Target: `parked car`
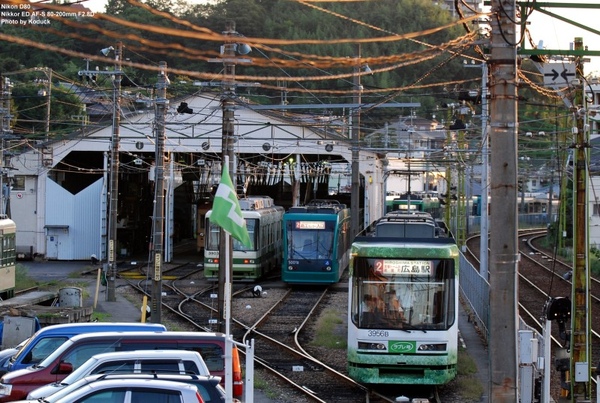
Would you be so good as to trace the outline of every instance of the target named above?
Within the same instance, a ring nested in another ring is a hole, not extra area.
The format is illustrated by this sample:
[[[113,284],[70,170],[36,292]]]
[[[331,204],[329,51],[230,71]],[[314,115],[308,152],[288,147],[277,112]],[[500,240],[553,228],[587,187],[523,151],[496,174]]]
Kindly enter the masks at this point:
[[[151,379],[130,379],[120,378],[118,379],[112,379],[100,380],[83,385],[70,393],[55,401],[55,403],[64,403],[83,402],[90,403],[94,402],[103,403],[151,403],[149,402],[205,403],[196,386],[186,383],[163,380]]]
[[[89,383],[104,379],[150,379],[174,381],[192,384],[196,386],[205,403],[226,403],[226,392],[220,385],[220,378],[213,376],[206,376],[191,374],[164,374],[160,373],[150,374],[120,374],[100,374],[90,375],[76,381],[53,394],[42,399],[30,399],[17,401],[16,403],[53,403],[76,390]],[[239,399],[233,399],[233,403],[239,403]]]
[[[0,376],[7,372],[8,372],[8,366],[12,357],[17,354],[22,347],[28,342],[29,338],[27,338],[17,345],[17,346],[0,350]]]
[[[37,365],[16,371],[9,372],[0,378],[0,402],[7,402],[25,398],[33,389],[55,382],[61,382],[70,372],[61,372],[61,369],[77,370],[84,362],[97,353],[105,352],[160,349],[172,349],[196,351],[200,353],[211,374],[220,377],[223,384],[225,380],[225,346],[226,336],[221,333],[197,332],[106,332],[82,334],[74,336],[64,343],[43,361]],[[232,388],[234,397],[241,397],[243,393],[243,381],[238,349],[234,344],[232,351]],[[70,368],[61,364],[70,363]]]
[[[195,351],[169,350],[138,350],[134,351],[123,351],[98,354],[93,356],[73,372],[71,363],[64,362],[59,364],[59,372],[72,372],[61,381],[52,383],[33,390],[28,394],[27,399],[45,398],[57,392],[63,388],[87,376],[95,374],[122,373],[151,373],[192,374],[209,376],[210,372],[200,354]]]
[[[39,363],[66,341],[73,336],[80,334],[97,332],[118,331],[146,331],[150,332],[163,331],[167,330],[165,326],[161,324],[147,323],[123,323],[113,322],[111,323],[93,322],[87,323],[76,323],[53,325],[42,328],[29,338],[27,343],[9,360],[7,367],[7,371],[13,371],[25,368]]]

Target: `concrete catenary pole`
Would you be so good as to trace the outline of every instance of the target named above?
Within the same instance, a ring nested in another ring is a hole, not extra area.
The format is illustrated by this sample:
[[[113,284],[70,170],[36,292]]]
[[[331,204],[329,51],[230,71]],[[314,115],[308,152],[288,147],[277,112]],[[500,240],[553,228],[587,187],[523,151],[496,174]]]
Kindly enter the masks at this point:
[[[108,232],[109,237],[108,242],[108,265],[107,288],[107,300],[112,302],[116,301],[115,287],[117,270],[116,256],[117,242],[117,228],[118,194],[119,158],[120,135],[121,95],[122,63],[122,55],[123,49],[122,42],[118,42],[115,51],[115,68],[113,84],[113,120],[112,125],[113,131],[111,140],[110,159],[110,198],[109,209]]]
[[[156,108],[156,135],[155,158],[155,188],[153,222],[153,265],[152,286],[151,315],[150,320],[154,323],[161,323],[162,291],[162,271],[164,258],[163,249],[164,242],[165,212],[164,177],[164,154],[165,132],[165,111],[168,106],[167,93],[167,66],[166,62],[162,61],[158,64],[160,69],[158,74]]]
[[[517,328],[518,312],[517,308],[518,226],[517,195],[517,135],[518,131],[517,108],[517,38],[515,21],[518,21],[515,0],[493,0],[491,11],[491,52],[489,60],[490,76],[489,86],[490,92],[490,142],[492,146],[491,157],[491,200],[490,233],[494,234],[490,240],[490,349],[490,401],[497,403],[513,403],[518,401],[517,378]]]
[[[228,161],[228,167],[234,187],[236,186],[235,164],[233,143],[234,137],[234,121],[235,117],[234,113],[235,75],[235,58],[236,38],[237,34],[234,21],[228,21],[224,33],[233,38],[224,44],[222,53],[224,60],[224,73],[222,85],[223,90],[221,99],[222,113],[222,163],[224,164]],[[226,236],[224,231],[221,227],[219,231],[221,241],[219,247],[219,266],[218,313],[219,317],[218,326],[218,331],[225,333],[225,302],[226,270],[230,274],[229,278],[232,279],[232,265],[223,258],[226,256],[232,256],[232,242],[231,237]]]

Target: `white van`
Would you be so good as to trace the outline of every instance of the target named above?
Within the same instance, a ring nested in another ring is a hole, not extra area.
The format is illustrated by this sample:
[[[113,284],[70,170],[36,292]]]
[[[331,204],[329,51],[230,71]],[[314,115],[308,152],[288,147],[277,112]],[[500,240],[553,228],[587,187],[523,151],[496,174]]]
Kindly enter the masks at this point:
[[[190,374],[210,376],[209,370],[200,354],[196,351],[180,350],[137,350],[135,351],[124,351],[96,354],[89,359],[73,372],[61,381],[46,385],[33,390],[28,394],[27,399],[38,399],[47,397],[84,377],[95,374],[120,373],[154,373],[177,374]],[[64,362],[58,365],[72,365]]]

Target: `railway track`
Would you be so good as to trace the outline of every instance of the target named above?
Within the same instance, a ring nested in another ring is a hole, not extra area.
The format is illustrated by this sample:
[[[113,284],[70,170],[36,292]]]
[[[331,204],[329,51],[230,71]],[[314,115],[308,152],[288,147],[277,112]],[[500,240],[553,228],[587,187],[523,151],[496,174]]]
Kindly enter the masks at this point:
[[[524,322],[542,334],[544,327],[544,306],[551,298],[564,297],[571,299],[572,285],[569,275],[573,267],[540,248],[535,246],[537,240],[545,235],[547,231],[525,231],[519,233],[519,252],[521,257],[518,267],[518,285],[519,313]],[[600,338],[600,282],[592,276],[590,280],[591,318],[592,327],[591,332],[592,356],[591,361],[592,365],[597,365],[600,355],[597,351]],[[558,325],[553,322],[552,327],[552,356],[556,358],[556,353],[567,346],[564,336],[561,336]],[[560,375],[552,364],[551,393],[554,399],[558,399],[560,392]],[[470,261],[478,264],[479,245],[478,240],[472,239],[467,242],[467,251],[471,256]],[[590,380],[595,386],[596,380],[593,375]],[[568,322],[566,326],[568,331],[570,326]]]
[[[232,295],[232,317],[231,326],[233,338],[246,344],[253,340],[255,366],[277,378],[295,397],[290,401],[301,402],[395,402],[397,395],[390,391],[369,389],[355,382],[347,376],[345,366],[339,366],[339,355],[345,358],[346,352],[345,348],[335,350],[323,349],[310,345],[312,338],[312,329],[321,311],[329,306],[332,298],[347,298],[346,288],[332,287],[318,290],[288,287],[278,282],[261,282],[263,290],[259,298],[254,291],[255,284],[233,284]],[[216,295],[217,291],[216,285],[203,279],[200,273],[182,265],[169,271],[171,275],[182,275],[175,279],[163,282],[163,306],[195,329],[201,331],[216,331],[218,327],[218,316]],[[148,279],[130,281],[131,286],[148,295]],[[332,354],[337,355],[336,363],[329,363],[324,357]],[[440,401],[435,393],[433,401]],[[239,350],[244,356],[244,349]]]

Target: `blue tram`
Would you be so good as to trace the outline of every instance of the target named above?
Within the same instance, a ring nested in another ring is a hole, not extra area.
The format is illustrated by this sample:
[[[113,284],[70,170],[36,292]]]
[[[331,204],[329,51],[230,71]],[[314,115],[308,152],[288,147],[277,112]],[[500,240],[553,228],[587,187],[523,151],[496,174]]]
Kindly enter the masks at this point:
[[[292,207],[284,214],[282,280],[287,283],[294,284],[330,284],[338,282],[349,262],[349,251],[351,243],[351,216],[349,208],[335,200],[315,199],[304,206]]]

